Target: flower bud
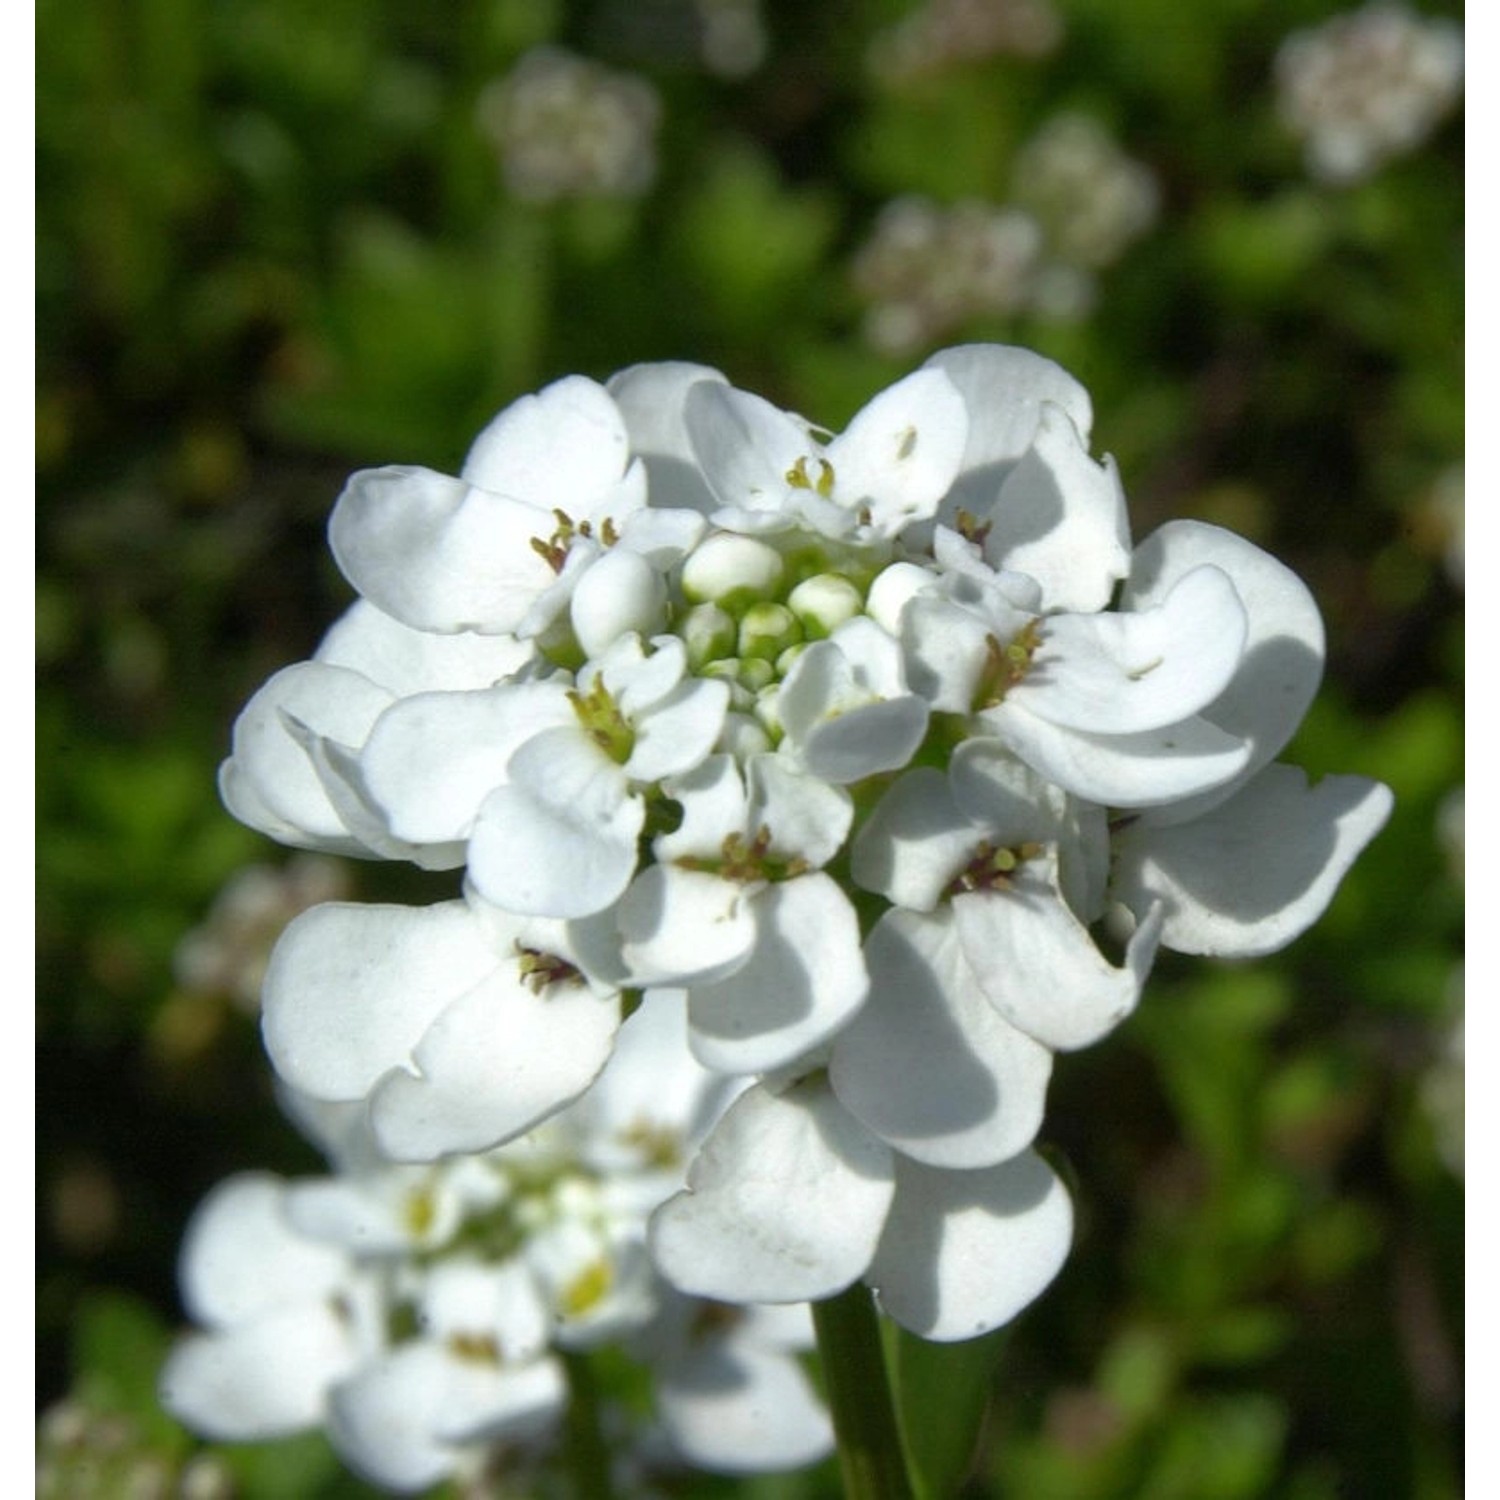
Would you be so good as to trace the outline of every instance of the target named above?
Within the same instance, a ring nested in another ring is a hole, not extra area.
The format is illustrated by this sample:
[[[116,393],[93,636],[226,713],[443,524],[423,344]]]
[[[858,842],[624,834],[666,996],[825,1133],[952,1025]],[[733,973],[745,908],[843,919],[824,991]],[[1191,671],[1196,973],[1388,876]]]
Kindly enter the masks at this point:
[[[689,663],[695,670],[708,663],[733,655],[736,649],[737,627],[733,617],[716,603],[703,603],[690,607],[677,622],[676,631],[685,644]]]
[[[735,612],[756,600],[772,597],[781,583],[785,569],[782,557],[773,547],[752,537],[726,532],[710,534],[687,558],[683,564],[682,589],[685,597],[696,602],[712,600]]]
[[[772,602],[761,602],[753,605],[746,611],[740,623],[738,640],[739,654],[743,657],[755,657],[770,661],[801,640],[802,632],[796,618],[787,606]]]
[[[905,562],[897,562],[884,569],[871,584],[865,606],[866,612],[891,635],[899,639],[901,616],[907,602],[923,588],[935,581],[932,573],[916,564]]]
[[[578,642],[588,657],[600,657],[620,636],[633,631],[646,638],[664,629],[667,618],[666,586],[661,576],[641,555],[616,549],[601,556],[580,578],[571,602],[571,620]]]
[[[792,590],[786,602],[802,625],[806,639],[824,639],[840,625],[863,610],[865,601],[858,588],[849,580],[836,574],[824,573],[805,579]]]

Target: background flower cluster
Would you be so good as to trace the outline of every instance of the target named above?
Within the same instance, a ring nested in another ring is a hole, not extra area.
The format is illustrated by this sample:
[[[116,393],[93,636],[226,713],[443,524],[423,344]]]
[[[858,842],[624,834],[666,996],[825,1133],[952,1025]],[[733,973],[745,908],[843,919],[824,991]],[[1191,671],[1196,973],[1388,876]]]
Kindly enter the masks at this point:
[[[599,377],[641,359],[699,358],[784,406],[842,426],[865,400],[946,343],[988,338],[1035,348],[1069,368],[1094,398],[1096,448],[1118,459],[1138,537],[1174,515],[1228,525],[1305,577],[1329,625],[1329,679],[1288,756],[1314,772],[1356,772],[1391,784],[1397,809],[1317,930],[1252,969],[1159,961],[1141,1009],[1108,1045],[1061,1061],[1050,1084],[1047,1134],[1086,1186],[1068,1267],[1007,1341],[973,1491],[1065,1497],[1458,1494],[1462,1044],[1459,613],[1463,581],[1458,7],[1380,8],[1374,20],[1330,3],[1105,6],[1095,0],[871,0],[827,10],[731,0],[411,6],[138,0],[39,11],[40,945],[39,1400],[43,1493],[78,1493],[79,1475],[161,1494],[360,1494],[321,1440],[206,1451],[155,1407],[157,1371],[183,1316],[172,1272],[188,1212],[213,1184],[247,1167],[306,1177],[322,1168],[275,1111],[253,1010],[270,939],[300,907],[320,900],[423,901],[406,871],[285,854],[224,816],[211,783],[234,712],[277,667],[306,656],[349,597],[322,540],[329,502],[352,467],[395,461],[455,472],[471,435],[504,403],[571,370]],[[832,1495],[829,1470],[762,1481],[768,1496]]]

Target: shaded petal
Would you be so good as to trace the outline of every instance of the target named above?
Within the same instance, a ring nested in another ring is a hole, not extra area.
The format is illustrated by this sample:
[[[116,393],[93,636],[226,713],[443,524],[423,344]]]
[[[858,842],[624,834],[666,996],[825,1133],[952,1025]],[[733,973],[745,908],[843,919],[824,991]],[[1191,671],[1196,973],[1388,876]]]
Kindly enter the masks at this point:
[[[703,380],[727,386],[725,376],[710,367],[686,362],[661,362],[635,365],[613,375],[606,384],[625,421],[633,452],[643,459],[647,469],[652,510],[683,506],[705,514],[718,505],[699,467],[683,414],[688,391]]]
[[[294,1087],[321,1099],[361,1099],[390,1068],[405,1066],[426,1029],[449,1004],[495,969],[498,959],[479,922],[462,901],[420,908],[372,904],[327,903],[300,914],[286,929],[272,952],[263,993],[263,1030],[267,1049],[278,1072]]]
[[[578,1097],[596,1077],[608,1059],[620,1018],[618,996],[594,994],[586,984],[562,980],[535,992],[521,976],[518,965],[508,962],[449,1006],[426,1031],[411,1054],[419,1073],[393,1072],[376,1088],[371,1100],[371,1122],[383,1150],[397,1161],[430,1161],[452,1153],[486,1150],[519,1134]]]
[[[932,911],[949,885],[971,859],[980,834],[973,823],[958,807],[947,775],[933,767],[918,767],[899,778],[881,799],[853,841],[850,870],[857,885],[882,895],[897,905],[917,911]]]
[[[484,691],[422,693],[399,701],[378,718],[358,758],[364,786],[383,812],[393,835],[415,843],[466,840],[485,796],[506,780],[509,759],[529,738],[544,729],[576,725],[576,716],[563,686],[549,682],[502,686]]]
[[[983,734],[997,738],[1028,764],[1072,794],[1103,806],[1121,808],[1147,807],[1192,795],[1227,782],[1240,773],[1249,756],[1249,745],[1196,716],[1177,724],[1134,734],[1104,735],[1060,727],[1026,711],[1022,705],[1009,699],[978,715]]]
[[[951,526],[960,507],[980,517],[988,513],[1005,475],[1032,446],[1042,420],[1044,404],[1050,403],[1062,409],[1082,439],[1088,437],[1093,415],[1087,391],[1057,363],[1022,348],[992,344],[971,344],[942,350],[930,357],[922,367],[941,369],[959,390],[969,413],[969,431],[960,473],[939,512],[940,519]]]
[[[858,920],[848,898],[832,878],[815,872],[764,888],[749,904],[755,923],[755,945],[742,965],[716,984],[691,983],[689,1000],[690,1042],[694,1055],[707,1066],[729,1073],[752,1074],[783,1066],[835,1033],[863,1003],[870,981],[861,949]]]
[[[1131,575],[1122,593],[1122,608],[1137,608],[1159,602],[1186,573],[1207,563],[1229,575],[1248,615],[1248,633],[1242,659],[1231,683],[1201,712],[1213,724],[1251,743],[1251,756],[1236,781],[1198,798],[1153,812],[1151,821],[1185,821],[1221,801],[1275,757],[1289,741],[1315,695],[1321,679],[1326,639],[1319,609],[1307,587],[1292,570],[1253,543],[1226,530],[1197,521],[1180,520],[1159,527],[1135,551]]]
[[[943,1343],[979,1336],[1009,1322],[1049,1285],[1063,1265],[1072,1241],[1072,1203],[1056,1175],[1035,1152],[1026,1151],[1011,1161],[978,1171],[953,1172],[900,1161],[895,1202],[867,1279],[875,1287],[883,1310],[909,1331]]]
[[[1092,1044],[1123,1020],[1134,1008],[1155,954],[1161,927],[1160,907],[1150,909],[1129,942],[1124,967],[1116,968],[1101,954],[1088,932],[1058,893],[1055,856],[1047,855],[1045,876],[1039,879],[1024,866],[1008,890],[976,892],[954,897],[953,908],[962,948],[986,996],[1004,1018],[1047,1047],[1067,1051]]]
[[[1056,616],[1043,621],[1040,643],[1024,679],[1012,688],[1009,699],[1055,724],[1097,733],[1130,734],[1180,722],[1197,713],[1219,696],[1239,667],[1246,639],[1247,615],[1228,576],[1212,566],[1196,569],[1182,577],[1158,606],[1140,611]]]
[[[835,1041],[829,1077],[839,1098],[868,1128],[909,1157],[947,1168],[988,1166],[1014,1155],[1032,1141],[1041,1122],[1052,1053],[1000,1017],[983,993],[962,951],[951,915],[928,917],[897,909],[887,913],[867,939],[866,958],[872,978],[868,1002]]]
[[[740,1097],[706,1141],[688,1173],[688,1190],[674,1196],[653,1216],[649,1239],[657,1269],[682,1291],[732,1303],[801,1301],[833,1295],[860,1277],[873,1255],[895,1189],[892,1152],[845,1111],[825,1085],[806,1080],[778,1096],[757,1085]]]
[[[816,445],[800,423],[759,396],[712,382],[693,384],[684,401],[684,420],[696,457],[709,484],[723,506],[752,513],[767,513],[769,519],[784,518],[789,525],[797,516],[788,499],[787,473],[802,459],[810,456]]]
[[[459,1444],[498,1437],[531,1435],[550,1426],[559,1416],[566,1397],[561,1368],[549,1360],[510,1369],[479,1359],[460,1359],[435,1342],[412,1342],[369,1364],[332,1391],[328,1420],[329,1437],[351,1469],[373,1483],[398,1490],[416,1490],[434,1484],[453,1472],[460,1457]]]
[[[224,806],[239,822],[289,847],[357,858],[369,857],[372,852],[363,841],[347,833],[325,836],[309,833],[273,813],[260,798],[238,764],[231,757],[220,764],[217,781],[219,796]]]
[[[703,1345],[656,1369],[656,1405],[669,1440],[681,1456],[694,1466],[724,1473],[760,1473],[801,1467],[818,1461],[832,1451],[834,1438],[829,1418],[804,1370],[793,1356],[748,1347],[730,1337]]]
[[[368,850],[383,859],[409,860],[426,869],[451,869],[464,865],[465,845],[458,839],[434,843],[418,843],[396,837],[390,832],[387,816],[371,794],[360,763],[359,753],[330,739],[314,735],[304,726],[292,724],[291,729],[316,769],[331,804],[343,822]]]
[[[236,769],[224,777],[232,795],[245,791],[249,807],[264,807],[273,817],[321,841],[348,835],[292,725],[297,724],[346,744],[362,745],[379,714],[394,701],[391,694],[357,672],[308,660],[279,670],[255,693],[235,721],[232,739],[232,761]]]
[[[800,858],[816,868],[822,866],[838,852],[854,819],[851,794],[803,771],[781,756],[762,754],[751,757],[747,767],[749,802],[746,831],[769,829],[771,850],[779,855]]]
[[[622,954],[635,985],[670,985],[690,981],[708,984],[739,967],[755,943],[756,926],[748,898],[757,890],[708,872],[657,864],[645,869],[633,882],[617,908],[617,923],[623,939]]]
[[[1275,951],[1295,939],[1323,914],[1353,860],[1385,824],[1394,802],[1389,787],[1355,776],[1329,776],[1310,787],[1302,769],[1280,763],[1265,768],[1225,802],[1194,821],[1160,828],[1143,821],[1129,826],[1116,842],[1115,893],[1137,912],[1160,900],[1166,907],[1161,942],[1179,952],[1249,958]]]
[[[992,506],[976,514],[989,525],[983,553],[992,566],[1026,574],[1041,586],[1043,607],[1047,610],[1096,611],[1108,605],[1116,583],[1130,571],[1130,537],[1125,499],[1113,459],[1093,462],[1083,437],[1066,411],[1050,402],[1042,404],[1033,444],[1006,477]]]
[[[551,511],[424,469],[394,467],[358,472],[349,479],[328,522],[330,546],[341,570],[358,591],[383,611],[414,629],[444,632],[513,633],[520,624],[533,600],[555,580],[553,570],[531,545],[533,539],[550,539],[558,524]]]

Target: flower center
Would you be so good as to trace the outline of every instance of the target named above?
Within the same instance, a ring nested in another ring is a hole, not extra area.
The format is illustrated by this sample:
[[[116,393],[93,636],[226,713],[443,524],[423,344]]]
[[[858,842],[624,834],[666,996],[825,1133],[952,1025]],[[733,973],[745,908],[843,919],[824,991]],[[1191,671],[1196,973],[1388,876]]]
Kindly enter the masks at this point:
[[[569,689],[567,696],[583,728],[594,742],[616,763],[623,764],[629,760],[635,745],[635,732],[604,685],[602,674],[595,676],[587,692]]]
[[[987,660],[979,678],[974,707],[975,711],[996,707],[1002,702],[1009,691],[1027,675],[1034,655],[1041,642],[1041,619],[1035,617],[1004,646],[994,635],[987,636]]]
[[[1008,846],[998,846],[986,839],[980,843],[969,863],[948,886],[945,894],[951,896],[982,891],[1003,891],[1011,888],[1013,874],[1023,861],[1039,856],[1044,851],[1041,842],[1030,841]]]

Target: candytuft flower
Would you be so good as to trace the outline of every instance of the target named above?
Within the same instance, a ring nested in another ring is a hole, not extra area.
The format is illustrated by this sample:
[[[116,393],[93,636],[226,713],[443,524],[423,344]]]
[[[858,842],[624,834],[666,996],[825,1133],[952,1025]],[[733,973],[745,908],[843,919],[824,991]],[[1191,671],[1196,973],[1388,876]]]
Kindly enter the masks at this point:
[[[273,952],[265,991],[265,1041],[283,1080],[323,1109],[351,1113],[385,1173],[435,1164],[425,1255],[470,1223],[518,1255],[567,1347],[626,1334],[672,1302],[656,1276],[713,1305],[802,1304],[865,1283],[896,1322],[930,1340],[968,1339],[1011,1320],[1058,1274],[1071,1244],[1072,1201],[1036,1148],[1055,1054],[1095,1044],[1135,1011],[1159,949],[1248,956],[1288,943],[1315,919],[1391,807],[1387,789],[1353,776],[1307,781],[1277,759],[1316,692],[1324,647],[1317,608],[1296,576],[1250,542],[1197,522],[1171,523],[1133,547],[1119,473],[1089,452],[1089,395],[1054,363],[1020,349],[975,345],[946,350],[870,401],[838,435],[690,363],[634,366],[603,383],[571,376],[509,406],[479,435],[459,477],[395,467],[355,476],[334,509],[334,555],[361,596],[309,661],[283,669],[245,708],[223,774],[224,799],[246,821],[288,842],[464,873],[463,893],[421,908],[330,903],[299,916]],[[762,1314],[663,1326],[664,1425],[706,1462],[755,1467],[747,1409],[694,1383],[730,1383],[775,1406],[787,1463],[827,1437],[783,1344],[758,1342]],[[335,1340],[335,1427],[357,1448],[399,1407],[420,1414],[445,1354],[404,1346],[372,1365]],[[690,1127],[643,1112],[627,1131],[603,1126],[649,1032],[655,1081],[688,1076],[716,1101]],[[399,1225],[369,1183],[322,1193],[323,1224]],[[486,1279],[457,1261],[421,1293],[460,1313],[455,1335],[470,1356],[469,1297]],[[522,1158],[549,1184],[564,1157],[569,1185],[543,1201],[520,1190]],[[464,1161],[504,1189],[478,1207],[458,1189]],[[425,1426],[427,1465],[476,1434]]]

